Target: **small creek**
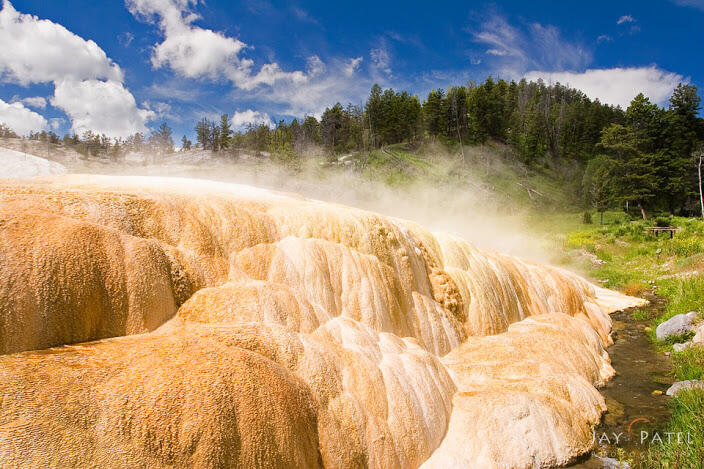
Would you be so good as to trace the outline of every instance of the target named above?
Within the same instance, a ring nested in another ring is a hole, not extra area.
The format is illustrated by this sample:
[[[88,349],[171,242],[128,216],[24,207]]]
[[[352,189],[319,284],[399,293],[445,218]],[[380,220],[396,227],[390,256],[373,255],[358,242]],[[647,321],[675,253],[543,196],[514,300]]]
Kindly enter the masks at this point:
[[[670,358],[658,352],[647,336],[645,329],[654,317],[658,316],[664,308],[664,300],[655,296],[649,296],[651,303],[645,307],[637,308],[647,313],[648,319],[640,321],[632,318],[633,309],[612,314],[613,325],[612,336],[615,342],[607,349],[617,375],[604,387],[600,390],[606,401],[608,410],[594,432],[597,440],[594,453],[603,456],[617,458],[621,456],[638,458],[640,452],[647,450],[649,440],[641,441],[641,431],[647,431],[650,436],[654,430],[661,429],[669,419],[668,397],[663,394],[672,383]],[[599,458],[589,455],[569,468],[594,469],[603,467]],[[615,435],[620,435],[617,444]],[[662,391],[661,395],[652,392]],[[631,428],[631,433],[629,438],[629,424]]]

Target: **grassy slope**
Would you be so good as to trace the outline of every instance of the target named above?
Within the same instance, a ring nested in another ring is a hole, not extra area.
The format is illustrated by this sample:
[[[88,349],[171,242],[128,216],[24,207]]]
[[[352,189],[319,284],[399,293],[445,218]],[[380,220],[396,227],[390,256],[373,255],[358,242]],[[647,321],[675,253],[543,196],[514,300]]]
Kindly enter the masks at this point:
[[[362,163],[366,175],[393,186],[397,186],[419,181],[455,185],[491,195],[497,207],[506,207],[508,211],[522,210],[528,208],[535,208],[555,210],[566,210],[575,205],[575,191],[566,185],[561,177],[553,171],[542,167],[529,168],[517,161],[506,146],[496,143],[474,146],[466,146],[460,149],[459,145],[451,147],[438,143],[428,143],[416,148],[405,144],[388,145],[381,149],[356,154],[355,158]]]

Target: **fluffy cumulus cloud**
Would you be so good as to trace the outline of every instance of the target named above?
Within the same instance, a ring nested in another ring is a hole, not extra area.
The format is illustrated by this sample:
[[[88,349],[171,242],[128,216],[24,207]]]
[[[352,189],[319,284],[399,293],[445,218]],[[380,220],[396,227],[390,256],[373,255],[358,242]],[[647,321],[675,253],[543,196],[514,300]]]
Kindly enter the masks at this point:
[[[86,77],[122,80],[122,70],[108,58],[103,50],[93,41],[87,41],[69,31],[65,27],[47,20],[42,20],[32,15],[19,13],[8,0],[4,0],[0,16],[0,71],[5,81],[11,81],[24,85],[41,82],[49,82],[65,79],[82,79]]]
[[[326,71],[309,79],[305,83],[299,84],[288,82],[279,83],[274,87],[258,89],[250,93],[234,92],[234,98],[254,98],[276,104],[278,113],[297,116],[313,115],[319,118],[325,107],[335,102],[346,103],[359,103],[360,97],[365,96],[374,82],[378,82],[382,86],[388,84],[387,77],[384,73],[372,75],[355,73],[362,58],[344,60],[334,59],[323,65]]]
[[[21,102],[8,103],[0,99],[0,123],[4,124],[8,126],[17,133],[21,135],[25,135],[32,131],[37,131],[46,129],[48,124],[45,118],[39,114],[27,108]]]
[[[248,124],[257,125],[263,124],[273,128],[274,124],[268,114],[249,109],[245,111],[238,111],[234,113],[231,118],[233,128],[237,130],[243,130]]]
[[[342,102],[355,101],[366,92],[360,88],[370,86],[370,79],[360,78],[358,72],[363,58],[335,58],[325,61],[317,55],[309,56],[306,60],[304,70],[285,71],[275,61],[256,67],[253,60],[245,56],[245,51],[251,47],[239,39],[227,36],[223,33],[200,27],[194,23],[200,18],[194,10],[200,0],[125,0],[130,12],[139,19],[156,25],[163,37],[162,41],[154,45],[150,59],[154,68],[169,68],[180,77],[191,79],[227,80],[234,85],[232,95],[236,99],[255,99],[273,104],[272,109],[279,113],[300,116],[307,114],[319,115],[325,105],[338,100]],[[381,82],[391,73],[388,50],[380,48],[371,53],[373,70],[382,72],[377,80]]]
[[[588,97],[613,105],[619,105],[625,109],[636,95],[642,92],[654,102],[662,105],[666,103],[674,88],[680,82],[685,81],[681,75],[663,70],[655,66],[643,67],[600,69],[587,70],[581,73],[571,72],[557,72],[531,71],[525,75],[525,79],[532,80],[542,79],[547,82],[558,82],[582,90]]]
[[[79,132],[87,128],[98,130],[112,136],[122,136],[136,132],[144,132],[150,113],[127,103],[135,99],[123,84],[123,72],[95,42],[81,38],[61,25],[35,16],[18,12],[8,0],[4,0],[0,16],[0,80],[25,85],[36,83],[55,83],[55,94],[51,101],[52,105],[62,108],[71,119],[73,131]],[[25,98],[24,102],[31,106],[42,108],[40,101],[35,98]],[[73,93],[85,93],[80,96],[66,96],[69,90]],[[100,101],[107,97],[113,101]],[[86,112],[86,108],[91,108],[91,112]],[[100,88],[104,92],[96,92]]]
[[[73,129],[77,134],[88,130],[114,137],[128,135],[144,127],[144,123],[155,116],[154,111],[139,109],[132,94],[118,81],[85,80],[81,81],[66,80],[57,83],[54,96],[51,100],[52,105],[65,111],[71,120]]]
[[[40,96],[34,97],[28,97],[21,100],[22,103],[30,107],[41,109],[46,108],[47,102],[45,98]]]
[[[282,70],[277,63],[264,64],[255,72],[253,60],[241,57],[241,53],[249,46],[241,41],[212,30],[199,27],[192,24],[200,17],[191,10],[197,4],[197,0],[126,0],[127,7],[133,15],[157,24],[164,38],[162,42],[154,46],[151,61],[155,68],[168,67],[180,75],[190,78],[204,78],[217,79],[224,77],[240,88],[250,90],[262,84],[271,86],[280,81],[289,81],[295,83],[304,83],[307,79],[306,74],[300,71],[287,72]]]

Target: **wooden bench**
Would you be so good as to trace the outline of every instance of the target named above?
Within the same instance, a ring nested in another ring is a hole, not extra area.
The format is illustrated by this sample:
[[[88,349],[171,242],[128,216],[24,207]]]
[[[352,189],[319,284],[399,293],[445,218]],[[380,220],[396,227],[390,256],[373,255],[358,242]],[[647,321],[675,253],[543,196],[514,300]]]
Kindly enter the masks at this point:
[[[669,232],[671,240],[676,232],[681,230],[681,228],[677,227],[647,227],[645,232],[651,233],[656,235],[654,236],[659,236],[660,233],[665,232]]]

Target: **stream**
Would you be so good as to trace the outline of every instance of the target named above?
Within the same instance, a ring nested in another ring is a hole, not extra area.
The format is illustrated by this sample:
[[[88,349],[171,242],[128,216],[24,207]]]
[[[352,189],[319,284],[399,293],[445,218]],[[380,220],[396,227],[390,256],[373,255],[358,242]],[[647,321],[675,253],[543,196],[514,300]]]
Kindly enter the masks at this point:
[[[652,303],[639,309],[647,313],[647,320],[638,321],[632,317],[633,309],[612,314],[613,325],[612,334],[615,343],[607,349],[617,375],[607,385],[600,390],[606,401],[608,411],[594,431],[596,443],[594,452],[571,466],[569,468],[594,469],[604,467],[603,462],[595,455],[619,459],[626,458],[638,460],[638,454],[647,450],[650,438],[654,430],[662,429],[669,419],[668,397],[664,393],[673,382],[670,374],[671,364],[669,356],[659,353],[649,339],[645,331],[652,319],[660,314],[664,308],[664,301],[659,297],[652,295],[647,298]],[[648,436],[641,441],[645,434],[641,432],[648,432]]]

